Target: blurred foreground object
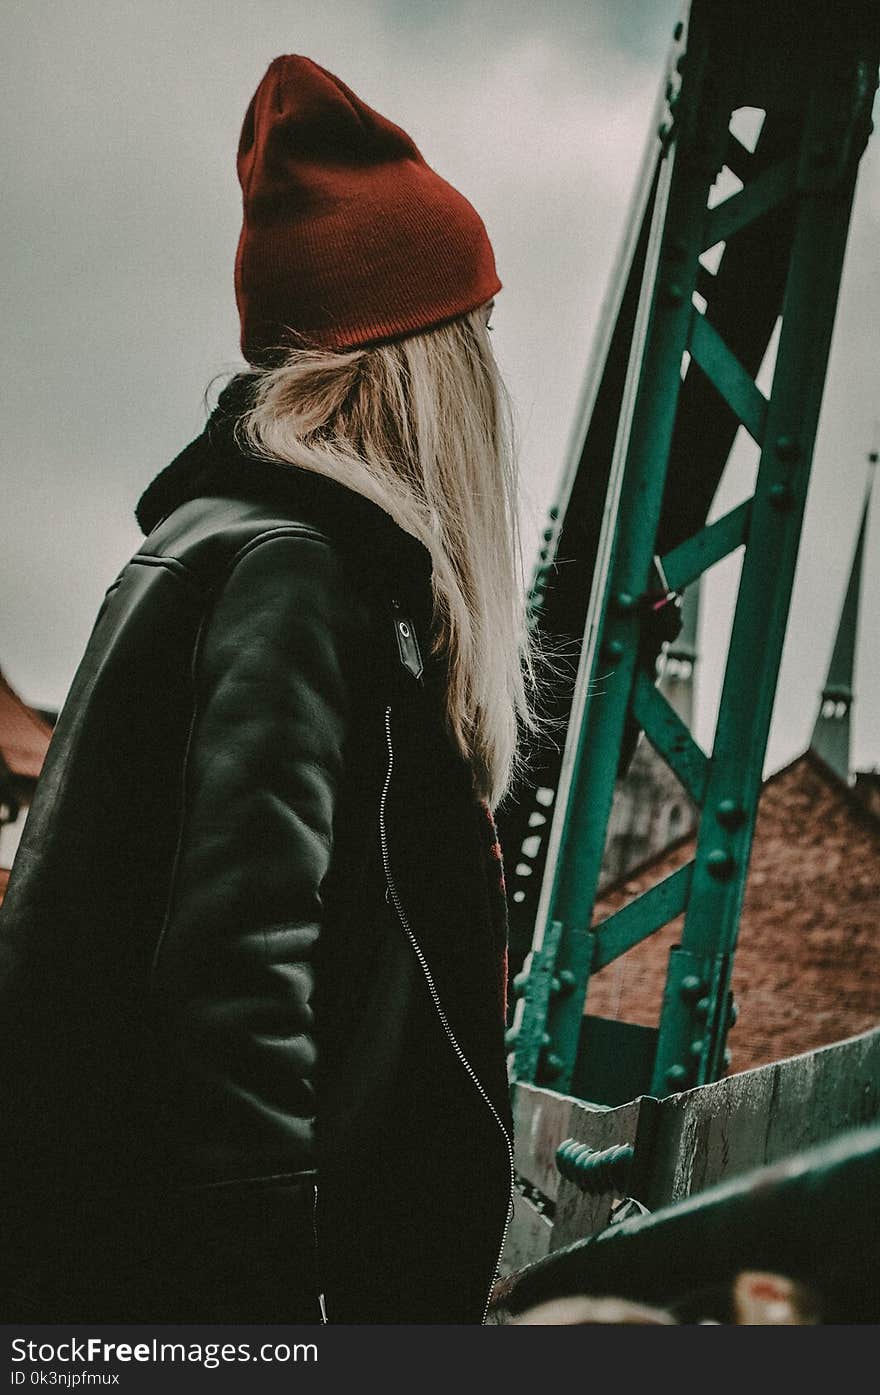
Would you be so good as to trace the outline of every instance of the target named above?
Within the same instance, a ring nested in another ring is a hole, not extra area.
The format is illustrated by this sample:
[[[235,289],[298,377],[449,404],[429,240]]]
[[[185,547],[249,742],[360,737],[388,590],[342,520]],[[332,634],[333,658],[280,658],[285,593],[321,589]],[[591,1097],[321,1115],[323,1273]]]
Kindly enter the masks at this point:
[[[778,1274],[744,1271],[734,1279],[732,1298],[733,1322],[737,1325],[810,1325],[821,1322],[816,1297],[806,1288]],[[672,1312],[615,1298],[593,1298],[574,1296],[539,1304],[514,1319],[512,1325],[676,1325],[678,1321]]]
[[[880,1124],[848,1131],[827,1144],[796,1154],[770,1167],[756,1169],[661,1210],[613,1223],[595,1235],[560,1249],[500,1282],[494,1295],[492,1321],[501,1324],[533,1312],[539,1305],[585,1298],[607,1300],[610,1294],[624,1304],[659,1307],[683,1322],[807,1323],[821,1320],[835,1324],[880,1322]]]

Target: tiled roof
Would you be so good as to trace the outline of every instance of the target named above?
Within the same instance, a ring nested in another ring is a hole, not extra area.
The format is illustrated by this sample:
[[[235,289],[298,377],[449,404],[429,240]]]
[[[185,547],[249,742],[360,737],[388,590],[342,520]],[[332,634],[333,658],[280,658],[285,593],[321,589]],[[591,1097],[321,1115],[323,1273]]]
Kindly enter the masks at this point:
[[[41,770],[52,733],[52,727],[20,698],[0,671],[0,755],[14,776],[36,779]]]

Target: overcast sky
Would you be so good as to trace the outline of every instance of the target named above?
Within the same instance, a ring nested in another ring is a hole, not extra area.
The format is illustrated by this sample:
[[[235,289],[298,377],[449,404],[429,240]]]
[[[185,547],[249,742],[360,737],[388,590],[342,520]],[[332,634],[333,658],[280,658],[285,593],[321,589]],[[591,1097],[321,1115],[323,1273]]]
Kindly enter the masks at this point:
[[[0,532],[4,605],[0,626],[0,667],[27,701],[56,708],[64,699],[104,591],[141,540],[132,510],[145,485],[204,424],[203,393],[214,375],[240,367],[232,269],[241,213],[234,152],[247,103],[272,57],[283,52],[305,53],[337,74],[365,100],[408,130],[429,162],[474,202],[488,226],[504,288],[497,301],[495,345],[517,404],[522,440],[527,570],[556,488],[601,303],[624,228],[679,0],[332,0],[253,0],[246,5],[218,0],[7,1],[4,12],[3,283],[2,339],[5,490]],[[880,417],[877,250],[880,227],[880,143],[876,136],[863,159],[769,758],[772,767],[796,755],[809,738],[857,528],[868,451]],[[880,648],[873,616],[880,601],[880,564],[871,546],[857,679],[855,764],[880,765]],[[726,566],[708,588],[704,607],[698,736],[709,738],[720,679],[731,568]],[[724,489],[728,502],[742,493],[748,465],[740,464]],[[879,536],[876,506],[869,543]]]

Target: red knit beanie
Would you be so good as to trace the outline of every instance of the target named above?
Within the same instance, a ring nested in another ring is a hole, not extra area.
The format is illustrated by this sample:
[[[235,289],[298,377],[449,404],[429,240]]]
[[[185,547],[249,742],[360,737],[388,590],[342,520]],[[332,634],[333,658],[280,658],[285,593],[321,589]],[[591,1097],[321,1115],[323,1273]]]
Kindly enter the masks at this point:
[[[266,350],[292,342],[291,331],[321,348],[345,349],[417,333],[462,315],[491,300],[501,287],[484,223],[469,202],[427,165],[407,133],[362,102],[343,82],[307,58],[291,54],[273,59],[247,110],[238,150],[238,175],[242,187],[244,218],[236,256],[235,279],[243,354],[257,364]]]

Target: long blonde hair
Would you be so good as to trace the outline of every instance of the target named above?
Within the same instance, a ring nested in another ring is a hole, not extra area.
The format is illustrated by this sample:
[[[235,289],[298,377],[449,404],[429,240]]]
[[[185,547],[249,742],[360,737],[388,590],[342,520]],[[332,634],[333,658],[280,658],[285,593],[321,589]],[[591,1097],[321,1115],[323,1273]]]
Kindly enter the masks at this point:
[[[526,617],[518,504],[519,483],[509,399],[491,347],[483,308],[434,329],[381,345],[339,352],[304,346],[287,350],[268,367],[254,369],[252,405],[236,424],[238,438],[248,451],[327,475],[373,500],[428,547],[433,561],[433,654],[445,654],[448,672],[445,718],[448,731],[472,769],[475,792],[494,810],[529,766],[523,737],[543,733],[549,722],[540,711],[540,673],[548,659]]]

